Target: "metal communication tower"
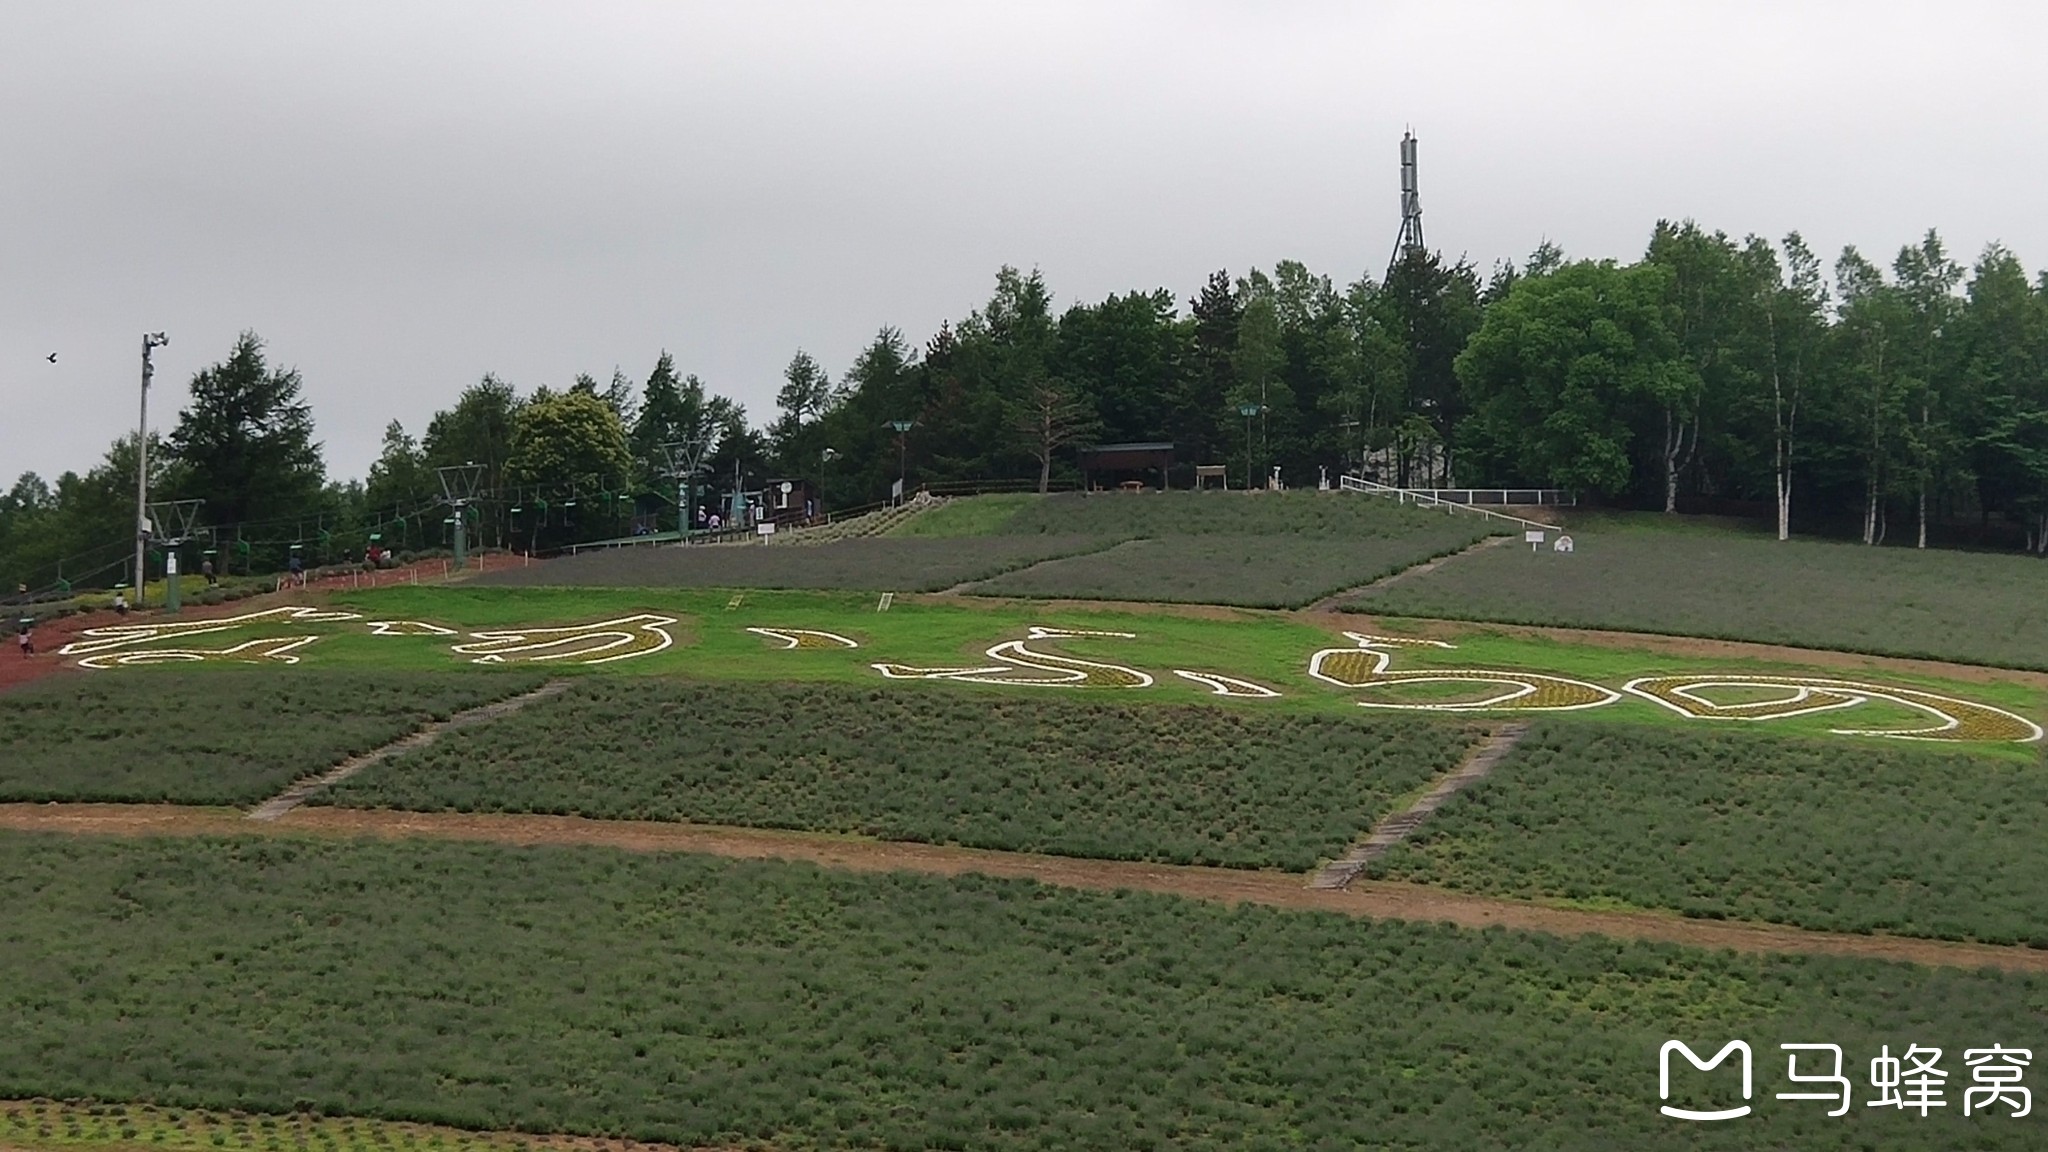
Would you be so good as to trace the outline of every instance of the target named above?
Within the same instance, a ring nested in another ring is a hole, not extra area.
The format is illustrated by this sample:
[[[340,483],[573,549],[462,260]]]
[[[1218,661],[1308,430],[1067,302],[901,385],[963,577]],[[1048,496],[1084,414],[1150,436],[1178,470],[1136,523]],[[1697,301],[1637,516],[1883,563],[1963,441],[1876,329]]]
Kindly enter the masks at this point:
[[[1400,146],[1402,224],[1389,265],[1388,278],[1391,279],[1394,270],[1409,253],[1426,251],[1422,228],[1422,213],[1420,207],[1417,162],[1417,141],[1411,130],[1404,133]]]

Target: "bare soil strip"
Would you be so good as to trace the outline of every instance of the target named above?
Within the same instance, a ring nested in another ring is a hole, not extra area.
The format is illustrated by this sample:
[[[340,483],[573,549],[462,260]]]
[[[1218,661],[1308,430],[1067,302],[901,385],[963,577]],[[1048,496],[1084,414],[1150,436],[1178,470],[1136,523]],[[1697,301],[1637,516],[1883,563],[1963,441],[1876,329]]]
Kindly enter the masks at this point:
[[[1686,919],[1672,914],[1642,911],[1595,911],[1469,895],[1396,881],[1361,881],[1335,891],[1305,887],[1299,874],[1069,858],[771,830],[642,822],[597,821],[573,817],[299,809],[280,820],[257,824],[236,811],[158,805],[0,804],[0,829],[114,836],[229,835],[295,835],[395,839],[422,837],[516,845],[592,845],[639,852],[688,852],[742,859],[796,861],[855,872],[907,871],[946,876],[973,874],[1029,879],[1056,886],[1098,891],[1137,890],[1206,900],[1483,928],[1492,926],[1564,936],[1588,934],[1742,952],[1838,955],[1933,966],[2048,972],[2048,951],[1900,937],[1839,934],[1760,924]]]
[[[1303,611],[1324,613],[1337,611],[1342,604],[1366,593],[1384,588],[1408,576],[1424,574],[1460,557],[1514,540],[1511,536],[1488,536],[1456,552],[1426,560],[1368,583],[1338,591],[1311,604]]]
[[[1529,731],[1528,722],[1512,721],[1500,725],[1492,734],[1474,746],[1457,768],[1439,779],[1431,789],[1403,811],[1384,818],[1342,858],[1328,864],[1310,879],[1311,889],[1341,889],[1350,886],[1366,866],[1409,835],[1421,823],[1459,791],[1484,778]]]
[[[430,724],[390,743],[349,759],[322,773],[297,780],[280,794],[265,801],[248,813],[248,818],[257,821],[274,821],[298,807],[313,795],[395,754],[425,745],[451,730],[496,719],[536,701],[558,694],[569,686],[569,681],[551,681],[526,693],[456,713],[445,720]]]

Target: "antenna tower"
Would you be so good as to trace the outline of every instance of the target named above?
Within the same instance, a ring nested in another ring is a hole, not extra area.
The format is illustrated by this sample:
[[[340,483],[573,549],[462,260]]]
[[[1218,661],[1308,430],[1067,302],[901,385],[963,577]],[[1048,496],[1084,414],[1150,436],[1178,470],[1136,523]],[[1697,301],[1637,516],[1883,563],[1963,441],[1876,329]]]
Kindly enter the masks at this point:
[[[1426,251],[1422,228],[1422,215],[1419,197],[1417,158],[1417,141],[1411,130],[1405,132],[1400,144],[1402,221],[1400,231],[1389,266],[1388,277],[1409,253]]]

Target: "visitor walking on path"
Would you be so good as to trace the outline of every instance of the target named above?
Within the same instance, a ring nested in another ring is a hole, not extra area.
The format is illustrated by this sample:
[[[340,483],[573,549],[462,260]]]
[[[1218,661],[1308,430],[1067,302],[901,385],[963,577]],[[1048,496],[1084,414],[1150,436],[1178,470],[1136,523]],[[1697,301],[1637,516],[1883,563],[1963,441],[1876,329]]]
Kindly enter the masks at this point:
[[[129,611],[129,605],[123,591],[116,590],[112,606],[113,610],[120,616],[125,618]]]
[[[18,644],[23,657],[29,657],[35,655],[33,632],[33,619],[25,616],[18,620]]]
[[[213,562],[210,558],[202,559],[201,572],[210,588],[217,584],[217,578]]]
[[[295,553],[290,556],[288,563],[288,572],[291,582],[301,587],[306,585],[306,577],[303,562],[300,556]]]

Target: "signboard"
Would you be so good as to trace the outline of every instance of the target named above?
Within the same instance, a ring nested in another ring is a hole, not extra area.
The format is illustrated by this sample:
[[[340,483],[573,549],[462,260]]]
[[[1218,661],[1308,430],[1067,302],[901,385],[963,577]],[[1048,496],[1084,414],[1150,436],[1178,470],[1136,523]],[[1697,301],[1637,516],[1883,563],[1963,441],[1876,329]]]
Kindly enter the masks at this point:
[[[900,477],[897,481],[892,482],[891,489],[891,500],[900,502],[902,498],[904,485],[903,481]]]
[[[773,535],[776,530],[776,525],[774,521],[762,521],[756,525],[757,534],[762,537]]]
[[[1545,539],[1545,531],[1538,529],[1525,530],[1524,539],[1531,547],[1532,553],[1536,552]]]

